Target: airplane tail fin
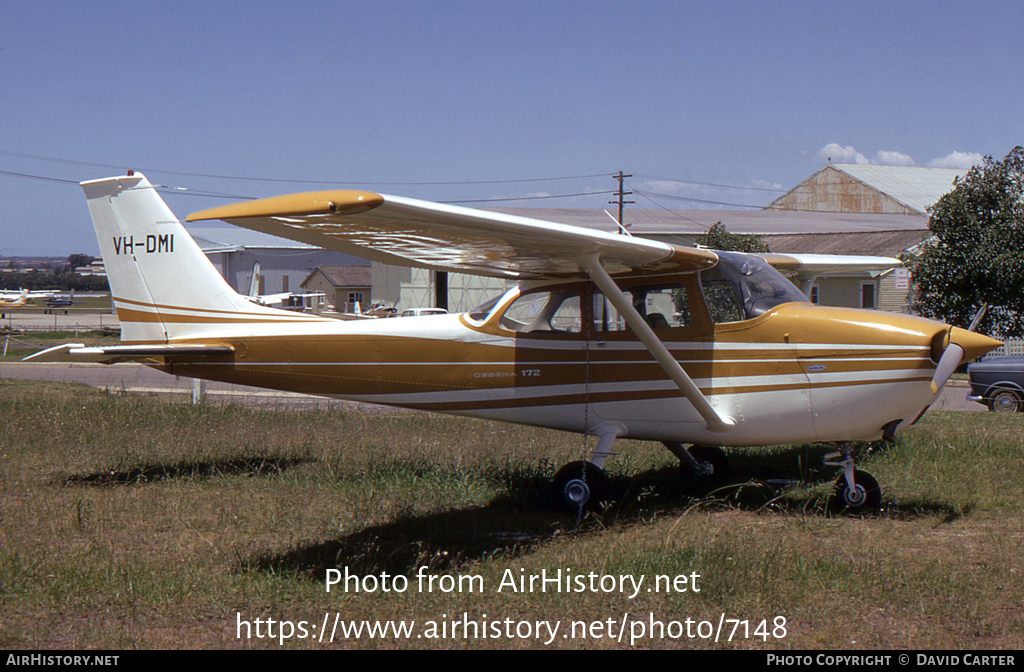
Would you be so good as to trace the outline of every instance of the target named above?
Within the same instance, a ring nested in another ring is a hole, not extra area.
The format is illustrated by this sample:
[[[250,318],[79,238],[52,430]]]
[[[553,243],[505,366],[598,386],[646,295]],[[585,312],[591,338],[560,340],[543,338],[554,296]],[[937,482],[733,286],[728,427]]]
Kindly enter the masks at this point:
[[[122,343],[164,343],[175,338],[190,336],[248,322],[294,321],[296,314],[256,306],[234,291],[218,272],[143,174],[135,174],[82,182],[104,261],[122,331]]]
[[[259,287],[260,273],[261,269],[259,260],[254,262],[248,294],[248,298],[257,300],[260,294]]]

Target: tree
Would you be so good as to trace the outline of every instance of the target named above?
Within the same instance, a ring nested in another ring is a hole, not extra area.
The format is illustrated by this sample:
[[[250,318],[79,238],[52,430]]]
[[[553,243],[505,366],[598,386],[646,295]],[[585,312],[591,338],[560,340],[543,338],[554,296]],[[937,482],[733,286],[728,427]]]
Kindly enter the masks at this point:
[[[700,245],[714,250],[743,252],[747,253],[770,252],[769,246],[759,237],[755,235],[733,234],[729,232],[720,220],[714,224],[707,232],[695,241]]]
[[[81,267],[88,266],[96,259],[90,255],[78,253],[80,254],[72,254],[68,256],[68,261],[70,269],[70,272],[74,272],[75,269]]]
[[[1018,337],[1024,334],[1024,176],[1024,148],[1017,146],[1000,162],[986,156],[983,166],[975,167],[954,182],[954,189],[945,195],[931,208],[929,226],[933,236],[923,244],[921,254],[911,265],[916,292],[914,307],[920,314],[966,328],[982,305],[989,304],[989,310],[977,329],[998,337]]]

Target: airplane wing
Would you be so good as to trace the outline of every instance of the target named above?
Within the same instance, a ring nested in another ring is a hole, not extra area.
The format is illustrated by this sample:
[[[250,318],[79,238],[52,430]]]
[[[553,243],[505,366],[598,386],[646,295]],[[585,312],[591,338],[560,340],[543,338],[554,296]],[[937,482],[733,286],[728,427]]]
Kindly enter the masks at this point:
[[[88,347],[83,344],[63,344],[28,356],[22,361],[45,362],[96,363],[111,364],[121,362],[159,363],[194,362],[231,356],[234,349],[229,346],[206,346],[162,345]]]
[[[190,222],[218,219],[245,228],[394,265],[421,267],[435,270],[514,279],[585,277],[578,260],[597,254],[608,274],[636,273],[689,272],[715,266],[718,257],[712,251],[680,247],[661,242],[603,232],[546,221],[363,191],[337,190],[294,194],[232,204],[194,213],[186,219]]]
[[[244,297],[255,303],[267,305],[282,303],[294,295],[288,291],[283,293],[258,295],[249,295]]]
[[[799,276],[814,276],[819,277],[864,272],[880,272],[903,266],[903,262],[895,258],[886,257],[842,255],[808,254],[770,254],[758,254],[783,274],[791,274]]]

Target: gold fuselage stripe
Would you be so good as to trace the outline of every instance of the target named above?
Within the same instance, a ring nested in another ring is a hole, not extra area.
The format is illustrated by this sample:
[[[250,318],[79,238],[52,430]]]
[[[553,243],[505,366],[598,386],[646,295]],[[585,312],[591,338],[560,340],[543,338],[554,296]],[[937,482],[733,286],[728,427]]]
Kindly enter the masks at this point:
[[[606,393],[610,400],[675,397],[678,389],[653,390],[645,388],[668,381],[662,369],[645,350],[591,348],[588,367],[584,341],[574,341],[566,348],[540,348],[378,335],[315,336],[298,342],[288,337],[264,337],[229,340],[217,344],[234,346],[235,359],[224,363],[167,364],[173,373],[299,392],[343,397],[392,396],[416,393],[521,389],[538,391],[565,385],[629,385],[630,391]],[[875,384],[881,381],[901,382],[930,380],[935,366],[922,347],[872,350],[852,343],[839,353],[834,346],[821,344],[799,352],[782,344],[759,349],[757,344],[732,344],[737,350],[674,348],[670,350],[706,395]],[[556,394],[542,403],[573,403]],[[542,399],[532,392],[530,400],[522,399],[514,403],[537,404]],[[480,400],[476,404],[485,406],[504,402]]]

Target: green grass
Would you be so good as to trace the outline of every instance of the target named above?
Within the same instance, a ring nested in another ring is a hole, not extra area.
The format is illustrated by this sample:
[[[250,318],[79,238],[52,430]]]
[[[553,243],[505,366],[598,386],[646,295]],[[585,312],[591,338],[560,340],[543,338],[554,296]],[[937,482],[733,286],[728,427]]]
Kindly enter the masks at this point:
[[[41,350],[70,342],[79,343],[92,347],[118,345],[120,341],[118,331],[110,330],[97,330],[93,331],[40,331],[26,332],[16,331],[12,332],[0,331],[0,354],[4,345],[7,340],[7,353],[0,355],[0,361],[19,361],[32,354]]]
[[[547,503],[549,479],[561,464],[585,455],[590,445],[578,436],[509,425],[414,413],[351,413],[192,406],[156,398],[105,393],[81,386],[3,380],[0,389],[0,645],[7,648],[274,647],[278,641],[235,638],[237,617],[320,621],[324,618],[434,620],[469,613],[475,618],[601,623],[622,617],[673,620],[747,619],[751,632],[764,619],[786,618],[786,637],[725,642],[666,638],[637,640],[636,646],[692,648],[1020,648],[1024,643],[1024,513],[1024,462],[1021,458],[1022,417],[983,413],[929,414],[890,448],[865,447],[859,464],[883,485],[884,506],[856,518],[832,514],[826,505],[834,474],[818,467],[826,445],[729,451],[735,476],[724,488],[695,500],[680,483],[674,458],[658,445],[623,441],[608,468],[619,504],[581,520],[551,510]],[[529,574],[560,569],[638,578],[699,574],[699,592],[646,593],[515,593],[496,590],[506,572]],[[404,593],[326,593],[325,571],[346,566],[362,575],[402,574],[414,587]],[[546,646],[534,640],[369,638],[365,636],[330,647],[522,648]],[[414,576],[423,565],[435,576],[481,576],[484,593],[418,592]],[[557,638],[551,647],[626,648],[630,643],[594,633],[586,639]],[[765,477],[804,479],[799,485],[768,487]],[[286,647],[328,648],[309,639],[284,642]]]

